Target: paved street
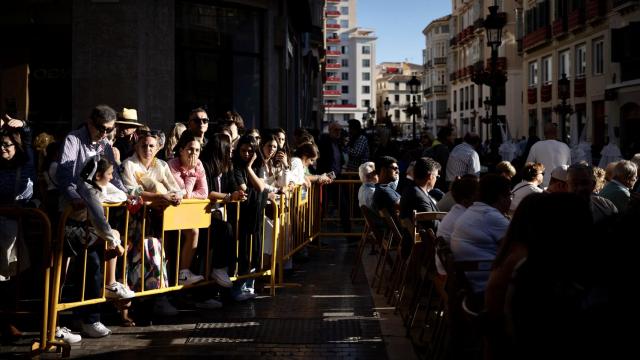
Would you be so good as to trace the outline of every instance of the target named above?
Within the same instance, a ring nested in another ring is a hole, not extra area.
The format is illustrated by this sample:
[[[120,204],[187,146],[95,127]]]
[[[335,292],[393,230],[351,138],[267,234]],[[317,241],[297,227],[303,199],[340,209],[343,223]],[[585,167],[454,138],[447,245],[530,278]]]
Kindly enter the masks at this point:
[[[303,286],[277,290],[277,297],[262,296],[244,303],[226,301],[223,310],[196,310],[187,296],[173,296],[172,301],[180,310],[180,316],[156,321],[151,325],[128,328],[115,326],[117,318],[115,313],[105,316],[105,323],[114,331],[111,336],[101,339],[87,339],[72,347],[71,358],[138,359],[144,358],[167,359],[194,357],[234,359],[254,358],[327,359],[409,359],[413,357],[413,351],[408,340],[402,336],[404,331],[398,319],[392,316],[393,310],[381,304],[376,308],[363,270],[353,285],[349,276],[355,247],[344,245],[342,240],[327,240],[327,248],[320,250],[313,248],[309,249],[308,261],[297,265],[287,280]],[[18,356],[26,347],[5,347],[0,348],[0,357]],[[367,263],[371,269],[374,256]],[[109,312],[110,306],[105,304],[104,310]],[[381,323],[384,328],[384,338],[381,332]],[[46,359],[54,354],[45,354]],[[396,328],[398,336],[393,335]]]

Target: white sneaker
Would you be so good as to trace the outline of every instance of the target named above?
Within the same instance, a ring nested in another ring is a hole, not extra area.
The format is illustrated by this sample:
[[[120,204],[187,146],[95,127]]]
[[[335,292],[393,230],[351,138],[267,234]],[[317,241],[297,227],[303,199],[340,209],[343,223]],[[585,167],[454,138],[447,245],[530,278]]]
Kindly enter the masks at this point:
[[[178,310],[169,302],[167,296],[160,296],[155,299],[153,307],[153,313],[157,315],[164,316],[174,316],[178,314]]]
[[[227,268],[220,268],[218,269],[213,269],[211,273],[211,278],[212,278],[221,286],[225,288],[230,288],[233,284],[227,272]]]
[[[238,294],[234,296],[234,300],[238,302],[240,302],[245,301],[250,299],[254,299],[257,295],[249,292],[247,291],[243,291]]]
[[[82,323],[81,328],[81,332],[83,336],[91,338],[99,338],[107,336],[111,334],[111,330],[106,327],[100,322],[96,322],[92,324],[88,324]]]
[[[57,340],[60,340],[69,344],[79,343],[82,339],[81,335],[72,333],[71,330],[65,327],[56,327],[56,329],[55,336]]]
[[[118,282],[112,284],[105,287],[105,298],[110,299],[126,299],[133,298],[136,294],[126,286]]]
[[[209,299],[204,301],[195,303],[195,307],[199,309],[204,309],[209,310],[221,308],[223,305],[222,303],[214,299]]]
[[[181,271],[180,269],[178,281],[179,285],[191,285],[199,282],[205,279],[202,275],[196,275],[192,273],[189,269],[182,269]]]

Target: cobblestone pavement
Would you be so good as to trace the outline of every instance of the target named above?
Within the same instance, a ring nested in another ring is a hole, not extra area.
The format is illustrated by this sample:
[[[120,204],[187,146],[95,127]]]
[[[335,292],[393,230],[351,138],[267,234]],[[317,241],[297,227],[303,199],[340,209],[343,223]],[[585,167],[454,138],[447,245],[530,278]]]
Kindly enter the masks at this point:
[[[180,314],[174,318],[155,319],[152,325],[146,324],[135,327],[118,327],[116,314],[106,315],[103,320],[113,331],[113,335],[100,339],[84,339],[81,343],[72,346],[71,358],[168,359],[195,357],[234,359],[280,358],[300,359],[388,359],[381,331],[381,316],[373,302],[364,272],[360,270],[357,282],[351,283],[350,274],[355,246],[348,247],[342,239],[325,240],[329,246],[322,250],[311,248],[308,252],[308,261],[296,265],[294,272],[287,277],[286,281],[300,283],[301,287],[278,289],[276,297],[269,297],[267,289],[256,299],[241,303],[226,300],[223,309],[211,310],[197,310],[187,295],[172,295],[171,300],[180,310]],[[24,342],[21,346],[0,346],[0,359],[23,355],[26,347]],[[404,350],[412,355],[403,359],[413,357],[413,350],[409,347]],[[103,308],[106,312],[112,307],[106,304]],[[44,354],[44,358],[54,357],[53,354]],[[396,353],[393,358],[403,357]],[[144,304],[138,308],[149,307]]]

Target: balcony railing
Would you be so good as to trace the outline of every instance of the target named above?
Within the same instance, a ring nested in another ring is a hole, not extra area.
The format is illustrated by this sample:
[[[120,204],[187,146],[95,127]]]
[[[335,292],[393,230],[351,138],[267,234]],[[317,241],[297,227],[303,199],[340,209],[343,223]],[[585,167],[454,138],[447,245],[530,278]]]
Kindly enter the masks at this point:
[[[423,90],[423,94],[424,96],[428,96],[432,95],[432,87],[428,87]]]
[[[336,17],[341,15],[340,11],[334,10],[329,10],[325,12],[325,13],[327,17]]]
[[[606,0],[588,0],[586,8],[586,16],[589,21],[594,21],[598,19],[606,14]]]
[[[327,43],[340,43],[341,41],[342,40],[338,37],[330,37],[326,39]]]
[[[326,82],[341,82],[341,78],[339,77],[331,76],[326,78]]]
[[[339,69],[341,68],[341,64],[339,63],[327,63],[326,66],[327,69]]]
[[[547,25],[542,27],[527,34],[525,36],[523,40],[523,47],[525,51],[529,50],[544,44],[550,40],[551,36],[551,26]]]
[[[433,64],[436,65],[446,65],[447,63],[447,58],[445,57],[435,57],[433,60]]]
[[[438,94],[446,94],[447,92],[447,86],[445,85],[436,85],[432,87],[433,89],[433,93]]]
[[[426,68],[431,68],[433,64],[432,61],[433,60],[428,60],[426,64],[425,65]]]
[[[570,31],[574,31],[579,29],[583,27],[585,23],[585,9],[583,8],[578,8],[580,9],[576,9],[569,13],[567,21],[568,23],[568,30]]]
[[[334,104],[328,103],[330,104],[324,104],[324,107],[327,108],[356,108],[356,105],[354,104]]]
[[[340,24],[326,24],[326,28],[329,29],[339,29],[341,28]]]
[[[537,87],[530,87],[527,92],[528,98],[528,104],[536,104],[537,102]]]
[[[555,37],[560,37],[566,35],[568,29],[566,17],[561,17],[553,21],[552,28],[554,38]]]
[[[327,50],[326,53],[327,56],[340,56],[342,54],[341,51],[335,50]]]
[[[576,78],[574,81],[574,97],[585,97],[586,93],[586,78],[582,77],[580,78]]]
[[[552,85],[550,84],[546,84],[541,86],[541,101],[543,102],[547,102],[551,101],[552,95]]]
[[[340,90],[324,90],[323,93],[323,95],[328,96],[340,96],[342,94]]]
[[[327,3],[339,3],[342,1],[340,0],[326,0]]]

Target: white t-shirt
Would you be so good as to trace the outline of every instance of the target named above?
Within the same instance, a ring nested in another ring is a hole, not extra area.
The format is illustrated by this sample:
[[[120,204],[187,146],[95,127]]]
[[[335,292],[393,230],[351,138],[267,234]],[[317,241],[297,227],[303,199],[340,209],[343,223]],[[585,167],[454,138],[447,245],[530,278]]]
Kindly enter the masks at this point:
[[[513,198],[511,202],[510,209],[511,213],[515,212],[519,204],[524,198],[530,194],[535,193],[540,193],[544,191],[537,186],[531,184],[525,181],[522,181],[515,186],[512,190]]]
[[[546,140],[542,141],[538,141],[532,146],[527,159],[527,162],[538,162],[543,164],[545,168],[545,173],[543,183],[543,187],[547,187],[550,180],[552,170],[561,165],[571,165],[571,151],[568,145],[562,142],[555,140]]]

